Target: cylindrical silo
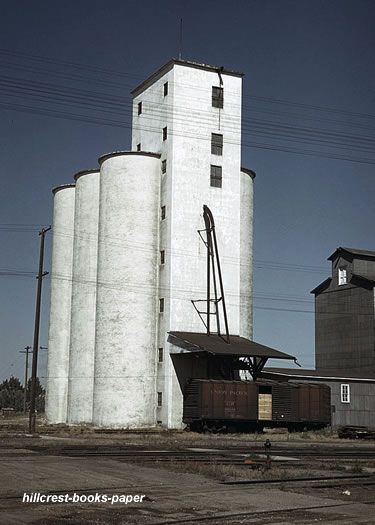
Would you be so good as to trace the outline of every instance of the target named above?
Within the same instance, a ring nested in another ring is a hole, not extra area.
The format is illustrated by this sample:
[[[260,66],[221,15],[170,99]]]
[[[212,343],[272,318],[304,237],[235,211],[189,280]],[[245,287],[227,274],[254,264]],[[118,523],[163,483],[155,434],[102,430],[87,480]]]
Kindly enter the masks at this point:
[[[160,162],[158,154],[141,152],[118,152],[103,156],[99,160],[101,167],[100,182],[99,229],[96,327],[94,394],[93,423],[99,426],[131,428],[147,427],[155,424],[156,404],[156,365],[155,361],[158,312],[157,274],[158,270],[159,196],[160,190]]]
[[[76,182],[75,201],[73,270],[70,349],[68,407],[68,414],[67,421],[71,424],[92,423],[95,334],[96,298],[97,258],[98,236],[99,200],[99,188],[100,170],[79,171],[74,178]]]
[[[254,171],[245,168],[241,168],[240,178],[240,336],[250,339],[253,337],[253,236],[253,181],[256,175]]]
[[[74,225],[75,191],[75,184],[70,184],[57,187],[52,190],[54,195],[54,203],[51,274],[51,288],[48,353],[46,401],[46,415],[49,423],[65,423],[67,416],[67,405],[70,337],[71,302]]]

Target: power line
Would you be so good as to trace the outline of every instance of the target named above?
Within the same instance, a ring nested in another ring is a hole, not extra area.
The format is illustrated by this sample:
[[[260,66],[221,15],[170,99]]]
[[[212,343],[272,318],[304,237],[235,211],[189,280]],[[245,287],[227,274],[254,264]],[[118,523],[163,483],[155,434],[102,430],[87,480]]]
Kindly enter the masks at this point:
[[[53,110],[40,109],[20,104],[7,104],[1,103],[0,107],[7,109],[39,115],[60,118],[67,120],[73,120],[78,122],[117,127],[127,129],[132,129],[131,125],[126,125],[113,120],[88,117],[84,115]],[[278,145],[263,143],[253,143],[242,143],[242,147],[276,151],[296,154],[306,156],[318,157],[336,160],[340,160],[362,164],[375,165],[375,159],[363,157],[353,157],[316,150],[298,149]],[[171,135],[183,137],[189,137],[202,140],[210,141],[210,137],[198,137],[194,135],[181,134],[170,132]],[[161,134],[161,130],[142,127],[137,129]],[[350,149],[346,148],[348,152]],[[237,144],[233,142],[231,144]]]
[[[312,142],[318,145],[326,145],[330,147],[350,149],[370,153],[374,139],[364,136],[349,135],[342,132],[286,125],[272,122],[256,122],[249,120],[252,126],[249,133],[284,141],[291,141],[297,144],[304,144]],[[118,108],[122,107],[126,113],[131,112],[131,105],[127,104],[123,97],[114,97],[106,94],[73,88],[66,89],[50,84],[33,81],[34,88],[25,85],[21,79],[16,79],[9,77],[3,77],[4,84],[12,87],[12,92],[8,96],[14,96],[14,89],[16,85],[23,93],[30,88],[35,97],[38,92],[44,96],[55,95],[67,97],[70,103],[89,106],[96,111],[116,113],[118,116]],[[282,145],[264,143],[260,144],[249,143],[244,146],[312,156],[320,156],[331,159],[373,164],[373,158],[354,157],[326,152],[319,150],[309,150],[288,148]],[[37,109],[19,105],[17,107],[8,104],[2,106],[8,109],[14,109],[61,118],[66,118],[94,124],[127,127],[118,121],[83,115],[70,114],[59,111],[42,108]],[[335,109],[296,103],[296,106],[317,110],[343,111]],[[274,103],[291,105],[292,101],[284,101],[277,99],[268,99],[264,97],[254,97],[263,102],[267,100]],[[374,116],[351,112],[345,112],[352,117],[361,118],[371,118]],[[90,71],[98,71],[102,69],[90,67]],[[201,113],[196,115],[200,120],[204,118]],[[189,111],[189,120],[193,117]],[[47,59],[50,64],[54,59]],[[47,102],[42,97],[41,102]],[[45,60],[38,56],[38,60]],[[109,109],[116,107],[116,111]],[[248,129],[245,124],[244,131]],[[148,132],[153,130],[145,128]],[[160,132],[159,128],[154,132]],[[58,103],[65,103],[60,100]],[[158,112],[154,112],[155,117]],[[75,67],[79,66],[72,63]]]
[[[118,115],[121,109],[128,114],[132,113],[131,106],[125,102],[122,97],[109,97],[105,94],[85,90],[85,91],[70,88],[65,90],[60,87],[40,82],[34,82],[35,87],[18,84],[4,77],[0,77],[0,85],[10,86],[12,90],[8,95],[13,97],[17,95],[16,88],[22,94],[28,94],[34,98],[42,93],[41,101],[62,102],[53,98],[48,100],[48,96],[56,96],[65,98],[71,104],[75,104],[108,113],[109,108],[113,108],[110,113]],[[300,127],[266,121],[252,119],[250,128],[244,124],[243,129],[251,134],[263,134],[281,139],[289,137],[301,139],[304,135],[310,141],[320,142],[335,146],[342,144],[355,148],[371,148],[375,143],[375,138],[350,134],[319,128]],[[162,117],[169,116],[163,104],[163,111],[157,104],[158,110],[151,113],[151,115],[143,114],[143,120],[153,120],[153,116]],[[189,121],[196,119],[197,124],[205,120],[201,112],[197,113],[196,118],[189,110]],[[174,120],[180,118],[175,115]],[[211,124],[212,117],[209,120]],[[341,141],[349,141],[349,143]]]
[[[44,64],[59,65],[65,68],[68,66],[80,71],[84,70],[88,72],[104,74],[108,75],[113,79],[114,77],[121,78],[130,78],[141,81],[145,78],[139,75],[134,75],[107,68],[99,67],[60,59],[38,55],[13,51],[2,48],[0,54],[13,57],[10,65],[14,66],[14,58],[21,58]],[[356,112],[330,107],[297,102],[284,99],[253,95],[248,95],[244,94],[242,98],[264,102],[276,105],[290,106],[306,110],[343,114],[351,117],[371,119],[375,119],[375,115],[371,115],[366,113]],[[202,90],[207,91],[207,89],[195,85],[184,83],[179,84],[188,87],[192,87],[196,90]],[[123,88],[124,84],[120,83],[118,88]],[[82,77],[82,80],[86,80],[87,77]]]

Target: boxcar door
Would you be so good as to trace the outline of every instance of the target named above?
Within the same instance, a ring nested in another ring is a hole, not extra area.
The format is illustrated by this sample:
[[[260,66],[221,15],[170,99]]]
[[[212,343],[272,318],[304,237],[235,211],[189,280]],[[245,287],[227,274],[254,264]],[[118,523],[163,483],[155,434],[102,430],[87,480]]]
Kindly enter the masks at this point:
[[[272,387],[267,385],[259,385],[258,404],[258,420],[272,420]]]

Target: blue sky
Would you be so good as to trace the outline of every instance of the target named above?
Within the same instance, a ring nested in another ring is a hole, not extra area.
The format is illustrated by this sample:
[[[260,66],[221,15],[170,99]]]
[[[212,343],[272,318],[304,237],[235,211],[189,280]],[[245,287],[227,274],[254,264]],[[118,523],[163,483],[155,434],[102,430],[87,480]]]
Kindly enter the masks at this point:
[[[97,158],[103,153],[130,148],[130,90],[161,65],[179,54],[179,19],[183,17],[183,58],[244,71],[243,111],[243,165],[255,170],[255,311],[255,340],[297,356],[304,367],[314,365],[314,328],[313,301],[309,291],[330,274],[327,258],[339,245],[374,250],[375,89],[373,64],[375,3],[366,0],[296,1],[253,0],[221,1],[69,1],[64,2],[3,0],[0,24],[0,131],[1,175],[0,240],[0,379],[13,374],[23,377],[24,356],[18,351],[32,343],[36,281],[32,276],[9,276],[10,271],[37,272],[39,243],[38,228],[52,222],[52,187],[72,180],[73,174],[82,169],[96,167]],[[49,278],[44,282],[41,345],[47,345]],[[41,351],[40,376],[45,375],[45,352]],[[47,243],[46,269],[49,269],[50,239]]]

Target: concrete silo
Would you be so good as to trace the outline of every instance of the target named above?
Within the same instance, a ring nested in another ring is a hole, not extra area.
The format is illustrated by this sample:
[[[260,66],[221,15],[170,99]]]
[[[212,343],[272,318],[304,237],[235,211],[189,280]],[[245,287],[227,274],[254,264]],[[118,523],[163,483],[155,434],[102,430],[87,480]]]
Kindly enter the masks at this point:
[[[53,189],[54,199],[53,231],[52,250],[50,315],[48,346],[46,415],[49,423],[61,423],[66,422],[67,413],[70,331],[71,307],[72,275],[75,196],[75,184],[61,185]]]
[[[95,333],[96,299],[97,259],[98,237],[99,197],[99,185],[100,173],[98,169],[78,172],[74,178],[76,182],[75,202],[73,274],[71,316],[68,409],[67,421],[71,424],[88,423],[92,422],[93,389]]]
[[[256,175],[255,172],[249,169],[241,168],[240,179],[240,336],[250,339],[253,339],[253,306],[252,302],[253,292],[253,181]]]
[[[145,427],[155,424],[156,403],[156,386],[155,367],[157,340],[158,310],[158,268],[160,169],[160,155],[154,153],[136,152],[118,152],[103,156],[98,160],[101,166],[100,179],[99,234],[95,358],[93,423],[99,426],[136,428]]]

